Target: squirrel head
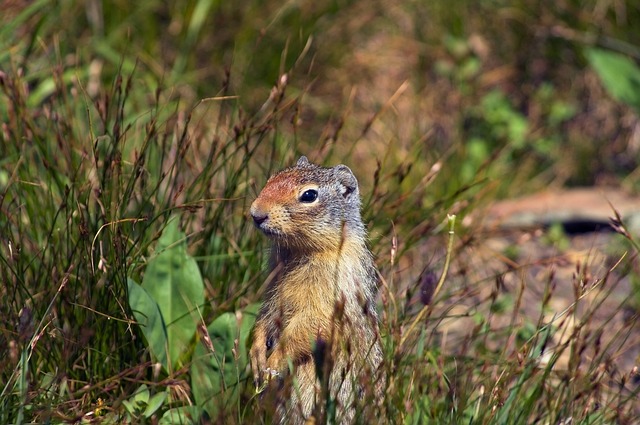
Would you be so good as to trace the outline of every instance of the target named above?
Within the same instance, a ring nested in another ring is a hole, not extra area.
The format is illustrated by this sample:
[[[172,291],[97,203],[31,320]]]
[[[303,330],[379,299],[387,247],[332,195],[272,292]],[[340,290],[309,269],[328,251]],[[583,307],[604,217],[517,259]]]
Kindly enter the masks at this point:
[[[360,198],[357,179],[349,168],[343,165],[327,168],[310,163],[306,157],[302,156],[294,167],[285,169],[275,174],[270,178],[257,198],[251,205],[250,213],[256,226],[272,240],[274,244],[294,250],[309,251],[337,250],[346,240],[355,237],[364,242],[364,229],[360,214]]]

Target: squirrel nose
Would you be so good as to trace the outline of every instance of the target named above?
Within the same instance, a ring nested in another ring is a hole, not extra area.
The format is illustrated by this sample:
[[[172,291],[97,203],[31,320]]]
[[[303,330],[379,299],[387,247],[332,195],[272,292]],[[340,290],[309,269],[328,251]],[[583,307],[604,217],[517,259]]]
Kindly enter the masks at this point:
[[[258,226],[264,222],[268,219],[268,214],[261,213],[257,212],[252,212],[251,214],[253,219],[256,226]]]

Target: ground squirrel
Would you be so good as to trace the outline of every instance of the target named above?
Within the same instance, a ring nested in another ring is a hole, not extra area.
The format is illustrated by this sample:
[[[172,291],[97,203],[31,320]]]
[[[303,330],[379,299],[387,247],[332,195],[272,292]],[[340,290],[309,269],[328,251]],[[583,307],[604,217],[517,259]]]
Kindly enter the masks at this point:
[[[268,385],[264,392],[279,392],[275,399],[278,422],[300,424],[312,418],[323,423],[334,414],[336,423],[351,423],[365,399],[370,406],[373,397],[379,397],[381,389],[380,368],[382,356],[375,305],[378,278],[372,255],[366,245],[366,231],[361,219],[358,183],[352,171],[345,165],[326,168],[312,164],[303,155],[295,166],[279,172],[272,176],[251,206],[250,212],[255,224],[272,241],[266,292],[254,329],[250,357],[255,381],[258,386]]]

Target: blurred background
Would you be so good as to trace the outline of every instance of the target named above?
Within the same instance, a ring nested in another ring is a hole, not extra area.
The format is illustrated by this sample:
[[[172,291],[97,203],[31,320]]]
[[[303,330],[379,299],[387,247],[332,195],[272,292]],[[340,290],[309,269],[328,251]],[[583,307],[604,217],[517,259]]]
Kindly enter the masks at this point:
[[[110,84],[119,70],[129,74],[135,69],[134,80],[151,98],[158,88],[164,89],[162,103],[177,102],[184,111],[194,107],[198,101],[225,93],[248,114],[258,112],[283,74],[287,74],[287,91],[299,102],[283,129],[299,149],[324,160],[323,149],[355,150],[358,159],[368,163],[387,154],[402,160],[413,158],[431,162],[444,156],[458,169],[451,184],[468,184],[480,173],[494,177],[509,175],[509,181],[497,185],[502,197],[545,187],[614,184],[635,190],[639,146],[637,68],[628,68],[640,57],[639,8],[634,2],[618,0],[576,1],[368,1],[285,2],[255,1],[146,1],[136,2],[2,1],[2,71],[19,71],[28,76],[29,102],[44,103],[55,89],[55,75],[65,81],[79,80],[91,99],[102,84]],[[488,161],[497,161],[490,171],[482,168]]]

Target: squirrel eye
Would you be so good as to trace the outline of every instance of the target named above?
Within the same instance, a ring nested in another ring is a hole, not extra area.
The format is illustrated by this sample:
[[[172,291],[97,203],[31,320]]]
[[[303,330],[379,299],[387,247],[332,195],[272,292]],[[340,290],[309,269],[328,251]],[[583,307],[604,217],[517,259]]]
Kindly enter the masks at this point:
[[[305,203],[310,203],[314,202],[317,198],[318,194],[317,190],[313,189],[309,189],[302,193],[299,198],[299,201]]]

